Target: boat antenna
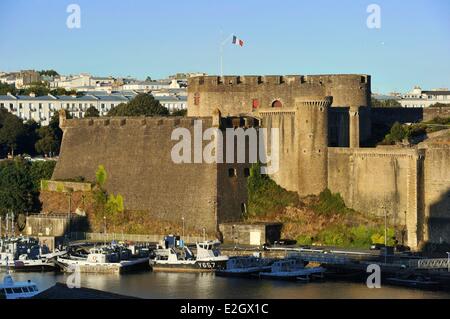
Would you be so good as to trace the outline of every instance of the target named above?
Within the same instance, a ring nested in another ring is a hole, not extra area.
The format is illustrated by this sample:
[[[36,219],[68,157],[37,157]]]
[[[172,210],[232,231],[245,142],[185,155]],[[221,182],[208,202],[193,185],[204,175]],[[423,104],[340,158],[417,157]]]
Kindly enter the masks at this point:
[[[9,228],[9,213],[6,213],[6,221],[5,219],[6,227],[5,232],[6,238],[8,238]]]
[[[12,212],[11,215],[11,229],[12,237],[14,237],[14,212]]]

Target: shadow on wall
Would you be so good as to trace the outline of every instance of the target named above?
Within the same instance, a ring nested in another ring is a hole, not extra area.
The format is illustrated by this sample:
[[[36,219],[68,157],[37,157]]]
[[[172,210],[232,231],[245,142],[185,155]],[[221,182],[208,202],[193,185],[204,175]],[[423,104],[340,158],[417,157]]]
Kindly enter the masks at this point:
[[[428,237],[428,241],[424,242],[421,250],[424,252],[434,253],[441,253],[450,252],[450,188],[443,194],[442,194],[438,201],[430,205],[429,210],[429,216],[425,220],[424,228],[426,227],[429,235]]]
[[[374,146],[383,140],[385,136],[390,130],[392,126],[396,121],[402,124],[406,123],[410,123],[421,122],[424,118],[424,108],[414,108],[392,107],[382,107],[384,108],[377,107],[371,108],[372,133],[371,137],[366,146]]]

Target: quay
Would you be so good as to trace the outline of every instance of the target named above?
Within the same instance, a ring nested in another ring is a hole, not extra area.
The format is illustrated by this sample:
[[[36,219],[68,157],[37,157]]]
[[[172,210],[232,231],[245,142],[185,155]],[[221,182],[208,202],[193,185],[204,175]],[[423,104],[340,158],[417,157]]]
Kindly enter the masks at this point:
[[[70,288],[64,283],[57,282],[54,286],[47,289],[41,292],[31,299],[139,299],[135,297],[117,294],[95,289],[87,288],[83,287],[77,288]]]

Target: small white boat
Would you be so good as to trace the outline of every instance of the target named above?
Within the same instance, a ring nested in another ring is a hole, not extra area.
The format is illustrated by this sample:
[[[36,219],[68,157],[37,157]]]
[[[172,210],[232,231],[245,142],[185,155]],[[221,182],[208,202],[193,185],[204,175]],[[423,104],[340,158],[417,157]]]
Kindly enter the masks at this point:
[[[37,239],[25,237],[19,237],[17,238],[5,238],[0,241],[0,268],[8,268],[15,271],[51,271],[55,270],[55,266],[54,259],[60,252],[50,253],[48,247],[40,245]]]
[[[271,270],[271,266],[272,260],[259,258],[254,256],[245,256],[243,257],[232,257],[227,261],[225,269],[216,271],[216,275],[221,276],[244,277],[250,276],[262,272]]]
[[[272,279],[287,280],[294,280],[309,281],[311,275],[322,275],[326,270],[322,267],[305,267],[305,264],[303,260],[296,258],[289,258],[274,262],[271,267],[270,272],[260,272],[260,278]]]
[[[224,269],[229,258],[228,256],[222,256],[218,248],[220,241],[205,241],[196,243],[196,255],[186,246],[178,247],[180,246],[174,246],[155,250],[156,257],[150,261],[150,265],[154,271],[213,271],[219,269]]]
[[[9,268],[7,268],[7,272],[3,280],[3,283],[0,284],[0,299],[20,299],[31,298],[39,293],[37,286],[34,282],[29,281],[23,282],[15,282],[12,277],[9,271]]]
[[[149,259],[148,257],[140,258],[133,258],[125,260],[121,260],[119,254],[104,247],[100,248],[94,248],[96,247],[90,249],[86,259],[78,256],[73,256],[69,255],[57,257],[57,263],[64,271],[69,272],[78,271],[82,273],[121,273],[134,270],[147,269]]]

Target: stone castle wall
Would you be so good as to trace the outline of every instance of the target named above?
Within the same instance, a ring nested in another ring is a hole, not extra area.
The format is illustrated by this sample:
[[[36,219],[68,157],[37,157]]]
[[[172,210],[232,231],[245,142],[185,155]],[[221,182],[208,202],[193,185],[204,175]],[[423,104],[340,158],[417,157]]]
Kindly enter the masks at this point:
[[[425,156],[424,169],[422,179],[423,190],[424,190],[422,208],[424,216],[420,219],[421,231],[423,235],[422,241],[426,242],[439,243],[445,242],[450,243],[450,143],[448,139],[450,136],[448,136],[446,141],[445,139],[438,142],[425,142],[419,146],[425,150]]]
[[[333,192],[340,193],[348,206],[359,211],[385,217],[386,211],[390,223],[406,227],[408,244],[412,247],[416,247],[418,243],[417,233],[418,203],[420,198],[418,181],[423,164],[423,155],[415,149],[404,149],[385,147],[387,148],[366,149],[328,148],[328,187]]]
[[[184,216],[187,227],[200,230],[204,227],[209,231],[216,231],[217,220],[233,221],[241,219],[241,203],[246,203],[247,197],[246,189],[239,185],[245,181],[241,174],[232,181],[228,181],[228,176],[224,178],[226,167],[205,163],[177,164],[172,161],[171,154],[172,147],[179,141],[171,141],[172,131],[178,127],[186,128],[194,137],[194,118],[112,118],[108,119],[88,119],[62,120],[64,132],[60,157],[52,177],[53,180],[62,180],[82,176],[89,181],[95,181],[95,173],[99,165],[104,165],[108,175],[105,187],[109,192],[123,195],[126,210],[148,211],[151,217],[180,223]],[[212,118],[201,118],[204,129],[212,126]],[[227,200],[218,200],[218,191],[220,187],[219,197]],[[230,197],[235,200],[229,202]],[[203,142],[203,147],[208,143]]]

